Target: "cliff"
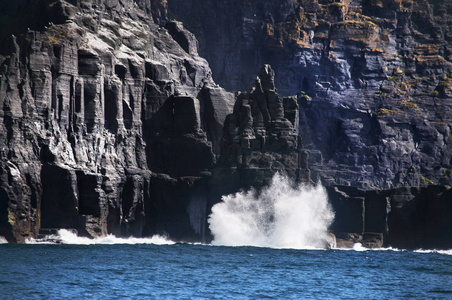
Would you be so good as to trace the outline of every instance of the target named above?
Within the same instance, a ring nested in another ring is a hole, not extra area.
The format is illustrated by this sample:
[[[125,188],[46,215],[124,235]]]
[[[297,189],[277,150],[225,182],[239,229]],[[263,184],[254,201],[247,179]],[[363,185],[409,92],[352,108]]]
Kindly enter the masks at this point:
[[[451,69],[452,5],[449,1],[424,0],[420,1],[402,0],[312,0],[204,1],[200,0],[182,1],[168,1],[167,15],[182,21],[199,38],[201,55],[209,61],[216,81],[228,90],[240,90],[254,81],[250,71],[265,63],[271,64],[276,74],[275,83],[282,96],[299,94],[305,98],[300,115],[300,136],[309,155],[309,164],[313,180],[319,180],[328,185],[349,185],[368,190],[394,188],[404,186],[427,186],[431,184],[451,185],[452,151],[451,131],[452,121]]]
[[[14,26],[15,34],[9,35],[1,56],[0,87],[0,234],[9,240],[22,241],[29,236],[37,236],[40,229],[55,228],[76,228],[81,235],[96,236],[111,233],[125,236],[132,235],[138,236],[165,232],[176,239],[197,234],[196,230],[201,219],[190,219],[185,209],[200,210],[197,200],[186,190],[192,190],[207,177],[216,160],[225,117],[232,111],[234,96],[220,88],[212,81],[210,69],[206,61],[197,55],[197,40],[177,22],[168,22],[164,29],[152,23],[152,16],[132,1],[93,1],[16,1],[14,5],[20,10],[7,10],[7,22],[23,22],[22,26]],[[30,23],[23,19],[20,8],[29,4],[35,7],[30,12]]]
[[[274,73],[268,65],[261,75],[262,79],[250,97],[242,95],[236,104],[234,96],[213,83],[208,63],[198,55],[197,39],[178,22],[167,22],[163,28],[152,22],[158,15],[149,1],[75,1],[20,1],[10,5],[2,19],[6,24],[14,24],[6,38],[1,57],[0,111],[0,235],[17,242],[60,228],[73,228],[81,235],[94,237],[110,233],[123,236],[145,236],[162,233],[176,240],[202,240],[206,235],[206,220],[210,206],[219,201],[223,192],[234,192],[244,186],[264,185],[276,170],[288,171],[301,178],[300,167],[307,168],[300,158],[295,114],[297,110],[296,99],[292,98],[284,109],[273,83]],[[225,123],[230,134],[222,135]],[[284,117],[290,113],[291,123]]]
[[[12,3],[0,2],[0,36],[3,42],[0,48],[0,235],[16,243],[62,228],[75,229],[79,235],[94,237],[110,233],[120,236],[149,236],[162,233],[174,240],[207,242],[211,239],[206,220],[211,208],[222,196],[252,187],[260,188],[268,183],[275,172],[282,171],[298,182],[323,182],[337,216],[331,229],[342,244],[360,242],[371,247],[386,244],[404,248],[452,248],[452,214],[451,175],[452,162],[451,123],[449,4],[436,1],[321,1],[79,0],[23,0]],[[229,90],[242,92],[230,93],[215,83],[213,78]]]

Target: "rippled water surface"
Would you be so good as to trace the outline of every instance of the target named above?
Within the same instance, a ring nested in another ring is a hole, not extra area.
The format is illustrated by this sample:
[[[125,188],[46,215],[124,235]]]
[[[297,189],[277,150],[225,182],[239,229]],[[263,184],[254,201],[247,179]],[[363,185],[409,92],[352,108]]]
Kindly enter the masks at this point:
[[[305,250],[275,249],[251,247],[233,247],[179,244],[164,245],[146,244],[102,244],[80,245],[54,244],[1,244],[0,249],[0,299],[122,299],[126,298],[141,299],[210,299],[239,298],[258,299],[266,298],[277,299],[338,299],[393,299],[420,298],[452,299],[452,255],[433,252],[383,251]]]

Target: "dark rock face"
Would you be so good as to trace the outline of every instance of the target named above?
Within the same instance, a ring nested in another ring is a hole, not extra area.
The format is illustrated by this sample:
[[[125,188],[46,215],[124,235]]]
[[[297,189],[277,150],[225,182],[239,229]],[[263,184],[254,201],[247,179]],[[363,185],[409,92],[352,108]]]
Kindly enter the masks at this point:
[[[275,173],[280,172],[287,175],[296,181],[310,183],[309,170],[307,164],[307,154],[302,150],[301,141],[298,135],[298,105],[296,97],[287,97],[282,100],[276,91],[274,81],[274,72],[269,65],[265,65],[261,70],[250,92],[238,92],[232,114],[228,115],[225,119],[219,157],[214,169],[209,186],[208,212],[212,206],[220,201],[222,196],[237,192],[242,189],[248,189],[252,187],[258,190],[269,184]],[[208,234],[207,239],[211,238]]]
[[[272,0],[244,1],[226,0],[210,2],[195,0],[188,1],[168,0],[168,16],[182,21],[199,38],[201,55],[209,61],[216,81],[228,90],[244,90],[254,79],[250,72],[265,63],[271,64],[277,74],[275,81],[282,96],[299,94],[305,99],[300,112],[300,135],[303,140],[303,146],[309,154],[309,163],[313,180],[320,180],[327,185],[350,185],[365,189],[389,189],[402,186],[426,186],[430,184],[451,185],[452,145],[451,135],[452,103],[450,73],[452,69],[451,42],[451,1],[401,1],[397,0],[373,1],[362,0],[342,1],[312,1]]]
[[[240,174],[240,187],[261,186],[269,181],[275,172],[282,171],[298,181],[310,182],[309,173],[306,162],[306,154],[301,151],[301,146],[298,134],[298,106],[296,97],[289,97],[281,100],[274,86],[274,72],[268,64],[261,71],[259,76],[256,80],[255,86],[250,92],[238,93],[232,114],[227,116],[224,125],[224,132],[218,169],[224,166]]]
[[[402,188],[395,190],[395,194],[391,199],[391,213],[388,220],[390,229],[389,244],[402,248],[418,248],[422,247],[429,248],[437,247],[444,248],[452,248],[452,242],[451,236],[452,228],[451,214],[452,210],[452,195],[451,191],[439,186],[433,186],[429,188],[419,189],[412,188],[408,189]]]
[[[337,216],[330,230],[337,236],[338,246],[344,246],[349,247],[358,242],[367,247],[380,247],[384,245],[391,245],[392,247],[405,249],[434,248],[450,249],[452,245],[452,189],[440,186],[432,186],[420,188],[407,188],[403,187],[391,190],[373,191],[360,190],[352,187],[337,186],[327,188],[330,201]]]
[[[107,235],[134,236],[166,235],[175,240],[207,242],[210,238],[206,220],[211,208],[223,196],[251,186],[259,188],[267,184],[275,172],[284,172],[299,182],[323,181],[337,216],[332,229],[340,245],[349,246],[358,241],[369,248],[387,245],[402,248],[452,248],[452,206],[451,182],[452,147],[451,138],[450,49],[449,4],[435,1],[357,1],[341,2],[319,1],[219,1],[101,0],[31,1],[20,0],[5,5],[0,17],[0,74],[0,235],[17,242],[65,227],[88,237]],[[167,21],[175,15],[180,19],[191,18],[186,24],[198,34],[201,54],[210,59],[218,80],[230,89],[239,90],[254,86],[250,91],[231,94],[215,84],[207,61],[198,56],[198,41],[177,21]],[[265,63],[273,63],[262,68],[257,79],[250,76]]]
[[[139,236],[166,233],[177,239],[186,239],[203,236],[207,201],[205,197],[197,197],[219,155],[222,127],[226,117],[232,110],[234,96],[214,84],[207,61],[197,56],[197,40],[179,24],[168,22],[165,29],[153,24],[151,13],[151,1],[41,1],[33,4],[38,10],[26,11],[45,24],[24,22],[2,47],[0,77],[0,234],[11,241],[20,241],[38,234],[39,229],[72,228],[84,235],[93,237],[110,233]],[[11,10],[11,18],[19,22],[20,11]],[[16,8],[27,1],[18,1]],[[37,17],[42,10],[47,13]]]

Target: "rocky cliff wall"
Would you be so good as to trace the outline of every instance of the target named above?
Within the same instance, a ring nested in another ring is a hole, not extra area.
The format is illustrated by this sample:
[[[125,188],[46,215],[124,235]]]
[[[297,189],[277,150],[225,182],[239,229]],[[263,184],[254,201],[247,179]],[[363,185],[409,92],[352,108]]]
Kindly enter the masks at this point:
[[[312,178],[328,185],[350,185],[368,190],[406,186],[426,186],[430,184],[451,185],[452,147],[451,133],[452,119],[451,68],[452,4],[448,1],[425,0],[421,1],[397,0],[317,0],[313,1],[295,0],[278,1],[274,0],[243,1],[227,0],[211,1],[197,0],[185,1],[169,0],[166,13],[169,17],[181,20],[200,40],[200,52],[210,63],[216,81],[229,90],[241,89],[255,80],[249,71],[264,63],[270,63],[277,74],[275,81],[281,95],[298,95],[304,103],[300,112],[300,135],[308,153]]]
[[[202,240],[209,235],[206,225],[210,207],[221,199],[222,195],[235,192],[244,187],[261,186],[268,182],[276,171],[282,171],[304,181],[309,181],[309,173],[298,135],[298,106],[296,98],[280,99],[274,84],[274,72],[269,65],[263,69],[253,90],[235,96],[214,84],[208,63],[198,55],[197,39],[177,21],[166,22],[164,27],[155,24],[164,14],[165,5],[156,1],[74,1],[19,1],[10,5],[1,19],[5,24],[18,24],[14,29],[1,31],[6,41],[2,48],[0,79],[0,157],[0,235],[11,241],[21,241],[60,228],[75,229],[81,235],[94,237],[110,233],[123,236],[146,236],[164,234],[175,240]],[[22,19],[24,12],[31,20]],[[27,3],[33,8],[24,11]]]
[[[357,242],[368,248],[390,246],[401,249],[450,249],[452,245],[452,189],[442,186],[432,186],[419,188],[413,187],[402,187],[390,190],[365,191],[348,186],[331,186],[327,188],[329,200],[335,212],[335,219],[330,229],[335,234],[338,247],[352,247]]]
[[[399,25],[413,31],[413,20],[429,20],[438,10],[425,15],[407,2],[376,1],[340,3],[248,1],[234,2],[211,1],[199,3],[198,14],[208,8],[218,19],[218,36],[201,35],[201,53],[215,57],[206,43],[220,37],[225,44],[240,30],[247,34],[236,36],[246,43],[232,43],[232,48],[219,47],[218,53],[244,54],[229,56],[229,84],[244,83],[245,91],[234,95],[215,85],[207,61],[200,57],[197,39],[177,21],[168,21],[178,1],[114,0],[23,1],[1,2],[0,22],[10,27],[1,26],[0,91],[0,235],[17,242],[62,228],[73,228],[81,235],[94,237],[111,233],[123,236],[147,236],[164,233],[174,240],[208,241],[210,237],[206,220],[211,208],[222,196],[250,186],[261,187],[278,171],[285,172],[299,182],[322,181],[327,184],[330,200],[337,215],[332,229],[341,244],[357,242],[370,246],[390,245],[407,248],[451,248],[451,191],[445,186],[419,187],[433,183],[450,184],[450,100],[447,73],[448,57],[441,55],[440,64],[427,64],[425,76],[401,67],[400,43],[382,38],[384,28],[409,42],[412,31],[400,32]],[[253,80],[244,80],[244,75],[254,74],[266,60],[275,64],[280,74],[267,64]],[[270,51],[259,60],[249,60],[255,55],[244,50],[252,48],[259,53],[260,46]],[[448,52],[446,29],[438,43],[445,43],[438,56]],[[180,5],[190,17],[195,2],[187,1]],[[432,57],[424,53],[415,55],[415,66]],[[379,35],[369,40],[383,48],[367,49],[367,36]],[[264,26],[258,13],[268,10],[275,14],[264,13],[270,25]],[[263,44],[254,44],[255,36],[268,35]],[[306,41],[304,33],[307,27],[315,31]],[[419,41],[429,44],[425,31]],[[288,78],[297,79],[300,86],[293,85]],[[229,14],[241,6],[240,15]],[[399,23],[404,12],[408,21]],[[209,14],[202,22],[213,22]],[[297,96],[285,96],[292,89]]]
[[[206,200],[199,200],[192,191],[207,188],[201,182],[205,181],[217,159],[224,120],[232,110],[234,96],[220,88],[212,81],[210,69],[206,61],[197,55],[197,40],[177,22],[168,22],[165,28],[153,24],[149,2],[76,0],[70,1],[18,1],[13,6],[18,9],[30,3],[36,10],[26,10],[32,21],[20,20],[20,12],[9,8],[6,21],[16,20],[19,25],[6,39],[2,49],[0,77],[0,234],[9,240],[22,241],[29,236],[37,236],[39,230],[49,228],[76,228],[81,235],[94,236],[110,233],[139,236],[156,233],[166,233],[177,239],[201,234],[200,228],[204,228]],[[189,219],[200,214],[204,217]]]

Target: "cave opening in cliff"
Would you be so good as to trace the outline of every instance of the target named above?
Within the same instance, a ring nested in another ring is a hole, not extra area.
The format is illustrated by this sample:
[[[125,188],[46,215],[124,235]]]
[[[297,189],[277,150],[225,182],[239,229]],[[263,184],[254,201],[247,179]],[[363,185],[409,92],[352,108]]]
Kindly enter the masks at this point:
[[[124,66],[120,65],[115,65],[114,70],[115,70],[115,74],[123,81],[125,78],[125,77],[127,70]]]
[[[105,103],[104,108],[105,124],[105,128],[113,132],[114,133],[116,133],[118,129],[118,122],[117,118],[118,112],[118,105],[117,98],[115,92],[118,92],[116,91],[115,91],[110,88],[104,87]]]
[[[76,180],[75,173],[57,166],[48,164],[44,164],[41,172],[42,184],[41,209],[41,228],[77,228],[78,224],[78,214],[77,209],[78,205],[77,197],[77,193],[74,189]]]
[[[76,171],[77,180],[77,184],[79,200],[79,215],[91,215],[97,217],[101,216],[100,215],[99,194],[96,190],[97,186],[98,179],[96,175],[86,174],[81,171]]]
[[[4,236],[8,237],[11,235],[10,230],[10,225],[8,221],[8,198],[9,200],[7,193],[4,189],[0,189],[0,236]]]

